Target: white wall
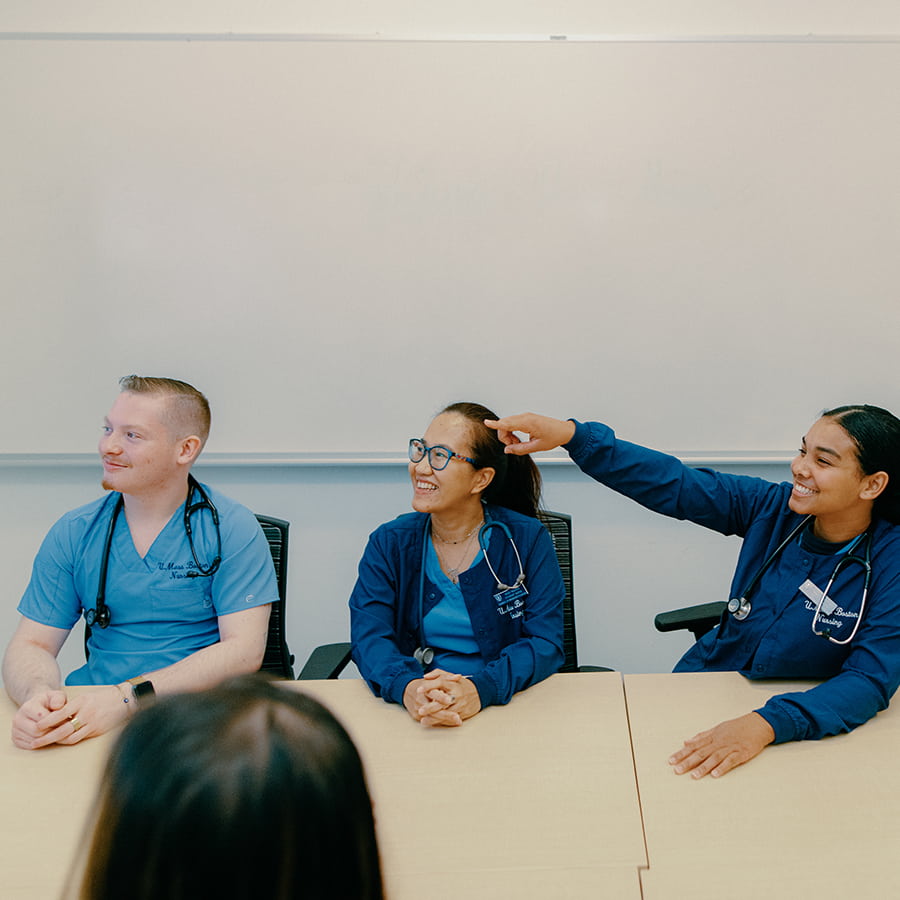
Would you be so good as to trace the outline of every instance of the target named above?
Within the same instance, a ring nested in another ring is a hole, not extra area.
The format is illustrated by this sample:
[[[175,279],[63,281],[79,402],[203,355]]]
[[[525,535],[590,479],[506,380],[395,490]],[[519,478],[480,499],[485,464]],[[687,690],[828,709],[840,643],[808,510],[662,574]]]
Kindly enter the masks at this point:
[[[408,508],[405,467],[370,464],[401,447],[445,401],[471,397],[509,412],[529,406],[560,415],[607,417],[628,438],[711,457],[774,455],[780,464],[731,467],[782,479],[787,453],[821,407],[859,399],[900,409],[895,373],[900,222],[899,5],[886,3],[595,3],[325,4],[5,2],[0,10],[0,296],[6,316],[0,336],[0,567],[7,594],[0,610],[0,640],[5,644],[39,539],[59,513],[97,495],[97,472],[75,456],[91,449],[118,376],[132,371],[188,378],[212,395],[215,425],[204,478],[255,509],[293,522],[288,623],[290,646],[301,660],[314,644],[347,636],[346,601],[366,535],[376,524]],[[592,485],[570,465],[545,465],[547,505],[574,515],[576,596],[581,661],[636,671],[667,671],[687,645],[686,637],[654,635],[651,616],[660,609],[725,597],[737,543],[657,518]],[[296,455],[270,467],[241,462],[246,454],[312,452],[321,458],[334,448],[355,452],[360,461],[321,468]],[[606,37],[589,43],[420,42],[423,37],[560,35]],[[358,148],[347,185],[317,184],[315,166],[339,166],[348,146]],[[253,119],[255,99],[278,94],[285,115]],[[411,42],[293,40],[306,35],[397,37]],[[378,188],[392,151],[404,164],[383,195]],[[433,124],[403,138],[404,108]],[[370,104],[355,97],[368,61],[373,61]],[[63,653],[67,669],[78,663],[81,648],[72,640]],[[32,462],[48,450],[62,453],[52,466]],[[301,183],[303,204],[282,205]],[[439,236],[425,254],[422,235]],[[360,197],[370,218],[359,225]]]
[[[602,414],[637,438],[683,449],[778,450],[796,441],[796,424],[825,402],[896,403],[895,345],[900,226],[900,129],[895,87],[900,79],[900,43],[435,42],[114,40],[6,41],[0,54],[0,83],[16,88],[0,95],[0,182],[6,223],[0,256],[9,327],[0,332],[0,359],[10,387],[0,398],[0,421],[20,423],[5,435],[4,450],[77,452],[87,445],[97,397],[119,373],[166,372],[202,385],[216,406],[216,451],[384,451],[405,443],[410,419],[421,420],[443,401],[472,396],[501,411],[526,407],[596,416],[598,387],[603,386]],[[53,391],[61,372],[79,391]],[[705,415],[683,415],[684,401]]]

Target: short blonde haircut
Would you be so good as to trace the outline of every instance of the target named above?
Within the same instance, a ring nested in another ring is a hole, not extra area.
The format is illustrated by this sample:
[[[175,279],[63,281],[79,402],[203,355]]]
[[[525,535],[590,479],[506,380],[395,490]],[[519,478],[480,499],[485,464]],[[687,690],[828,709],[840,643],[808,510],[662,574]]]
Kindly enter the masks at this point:
[[[121,390],[137,394],[165,396],[168,400],[166,407],[166,424],[174,438],[179,439],[196,434],[201,440],[201,448],[206,442],[210,432],[211,416],[209,404],[206,397],[198,390],[188,383],[174,379],[159,377],[144,377],[135,375],[121,377],[119,384]]]

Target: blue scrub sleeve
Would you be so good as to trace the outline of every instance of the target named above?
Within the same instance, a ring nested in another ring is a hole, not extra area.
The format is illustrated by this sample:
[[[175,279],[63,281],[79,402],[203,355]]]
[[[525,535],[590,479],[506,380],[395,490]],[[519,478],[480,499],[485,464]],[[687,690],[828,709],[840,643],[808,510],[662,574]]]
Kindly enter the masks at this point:
[[[575,434],[565,448],[575,463],[589,476],[651,510],[679,520],[688,520],[726,535],[744,535],[749,525],[768,501],[771,483],[746,476],[734,476],[708,469],[688,466],[676,457],[617,439],[613,430],[604,424],[575,422]],[[748,490],[749,483],[756,483],[758,490]]]
[[[352,654],[354,662],[374,693],[387,701],[402,704],[404,691],[411,680],[423,677],[423,670],[409,654],[401,651],[396,639],[395,619],[400,598],[399,575],[391,561],[385,528],[380,528],[371,535],[359,564],[357,580],[350,598]]]
[[[76,589],[73,567],[75,552],[72,542],[72,531],[64,517],[55,523],[45,537],[34,560],[31,579],[18,607],[18,611],[27,618],[44,625],[69,630],[76,624],[81,614],[82,602]]]
[[[900,540],[891,540],[877,552],[893,560],[893,571],[881,569],[881,577],[873,578],[870,588],[868,608],[839,673],[807,691],[777,695],[756,711],[773,727],[776,743],[793,740],[814,739],[851,731],[886,708],[900,684],[900,616],[900,574],[897,569],[900,558]]]

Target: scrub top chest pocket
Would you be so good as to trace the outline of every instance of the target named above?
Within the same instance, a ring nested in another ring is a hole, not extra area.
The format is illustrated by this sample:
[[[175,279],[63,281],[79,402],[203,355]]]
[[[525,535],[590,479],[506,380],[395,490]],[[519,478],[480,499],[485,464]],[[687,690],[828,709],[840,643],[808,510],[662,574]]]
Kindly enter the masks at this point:
[[[208,618],[213,607],[212,588],[212,579],[207,577],[189,577],[184,574],[195,568],[185,569],[170,568],[160,565],[147,579],[149,610],[154,620],[200,620]]]

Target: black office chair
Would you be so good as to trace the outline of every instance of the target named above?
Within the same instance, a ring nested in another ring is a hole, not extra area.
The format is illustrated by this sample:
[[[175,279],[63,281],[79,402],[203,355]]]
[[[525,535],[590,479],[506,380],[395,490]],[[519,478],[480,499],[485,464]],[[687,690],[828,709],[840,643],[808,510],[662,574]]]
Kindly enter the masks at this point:
[[[668,632],[678,630],[689,630],[697,641],[720,622],[727,605],[723,600],[673,610],[657,614],[653,622],[659,632]]]
[[[266,537],[275,567],[278,591],[278,600],[271,605],[266,649],[260,670],[288,679],[294,679],[293,665],[294,657],[289,651],[286,641],[284,629],[288,554],[288,541],[289,523],[283,520],[262,515],[255,515]],[[91,634],[91,627],[85,623],[84,634],[85,659],[89,657],[88,641]]]
[[[572,541],[572,517],[563,513],[540,510],[538,517],[550,533],[563,579],[565,590],[563,602],[563,639],[565,659],[559,671],[564,673],[614,671],[608,668],[592,666],[579,666],[577,658],[577,643],[574,604],[574,591]]]
[[[578,666],[574,607],[572,549],[572,528],[571,515],[547,511],[539,511],[539,518],[551,535],[566,590],[563,602],[563,639],[565,658],[559,671],[564,673],[613,671],[604,667]],[[316,647],[301,670],[297,680],[326,679],[337,678],[351,659],[352,645],[346,641]]]
[[[284,520],[257,514],[256,517],[267,539],[275,568],[278,588],[278,601],[271,605],[266,649],[260,670],[288,679],[293,680],[294,676],[293,668],[294,656],[290,653],[285,636],[285,616],[288,555],[288,541],[289,523]]]

